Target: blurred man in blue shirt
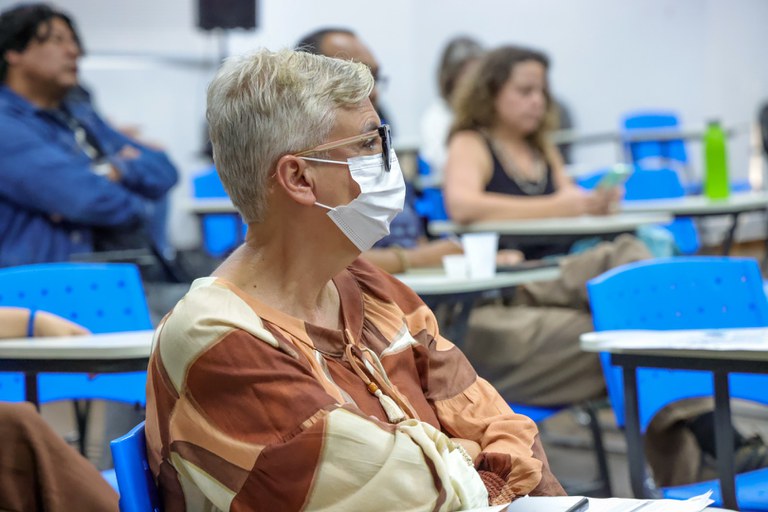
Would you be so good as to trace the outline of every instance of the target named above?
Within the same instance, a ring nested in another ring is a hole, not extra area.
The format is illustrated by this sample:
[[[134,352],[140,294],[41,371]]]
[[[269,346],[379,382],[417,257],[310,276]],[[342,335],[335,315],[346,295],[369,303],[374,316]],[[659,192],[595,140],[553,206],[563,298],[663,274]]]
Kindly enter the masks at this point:
[[[23,4],[0,13],[0,266],[68,260],[71,254],[92,251],[95,232],[118,233],[140,229],[143,224],[147,202],[162,198],[177,181],[177,171],[164,153],[144,146],[113,129],[95,112],[88,95],[78,84],[78,62],[84,51],[72,20],[65,14],[43,4]]]

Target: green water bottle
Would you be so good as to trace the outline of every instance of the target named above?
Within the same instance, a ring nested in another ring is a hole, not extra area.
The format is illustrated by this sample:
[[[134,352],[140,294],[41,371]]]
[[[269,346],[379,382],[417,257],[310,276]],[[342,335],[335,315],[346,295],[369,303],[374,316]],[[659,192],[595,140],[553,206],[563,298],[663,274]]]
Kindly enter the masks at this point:
[[[709,122],[704,135],[705,169],[704,182],[704,191],[706,196],[710,199],[724,199],[728,197],[730,192],[728,175],[726,143],[726,136],[719,122],[715,120]]]

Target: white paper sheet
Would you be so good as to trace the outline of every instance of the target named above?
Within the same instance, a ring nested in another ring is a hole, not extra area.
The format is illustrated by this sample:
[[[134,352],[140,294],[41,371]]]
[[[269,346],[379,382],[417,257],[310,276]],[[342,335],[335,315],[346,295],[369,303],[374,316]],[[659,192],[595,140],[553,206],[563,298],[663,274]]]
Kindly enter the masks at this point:
[[[710,498],[712,490],[704,494],[685,500],[675,500],[667,499],[653,500],[614,498],[599,499],[595,498],[589,498],[589,505],[588,512],[701,512],[714,502]],[[465,512],[499,512],[504,510],[509,504],[504,505],[473,509]]]
[[[712,491],[706,493],[689,499],[684,501],[667,499],[653,500],[630,499],[616,498],[599,499],[593,498],[589,499],[590,504],[588,512],[699,512],[705,509],[714,502],[710,498]]]

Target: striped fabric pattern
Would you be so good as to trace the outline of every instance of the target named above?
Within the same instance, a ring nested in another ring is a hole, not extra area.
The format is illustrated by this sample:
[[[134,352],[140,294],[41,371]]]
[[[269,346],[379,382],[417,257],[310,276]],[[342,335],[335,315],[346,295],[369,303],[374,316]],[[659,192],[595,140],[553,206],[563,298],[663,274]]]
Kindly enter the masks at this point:
[[[334,330],[308,324],[260,302],[223,279],[200,278],[157,329],[149,369],[146,431],[151,468],[160,486],[166,511],[224,511],[375,510],[450,511],[488,505],[488,496],[478,472],[491,471],[504,478],[514,495],[528,494],[541,480],[542,464],[531,451],[538,430],[529,418],[515,414],[487,382],[478,377],[460,350],[439,335],[434,315],[409,288],[360,259],[333,280],[341,299],[343,329]],[[396,424],[389,423],[380,401],[371,394],[344,354],[345,344],[350,344],[355,358],[411,417]],[[473,440],[483,448],[482,462],[475,470],[450,437]]]

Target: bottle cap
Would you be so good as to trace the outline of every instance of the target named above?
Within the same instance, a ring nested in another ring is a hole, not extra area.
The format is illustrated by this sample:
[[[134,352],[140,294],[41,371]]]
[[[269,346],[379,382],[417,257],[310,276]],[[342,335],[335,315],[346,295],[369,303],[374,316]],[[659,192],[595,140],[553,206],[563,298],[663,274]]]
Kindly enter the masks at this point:
[[[717,118],[711,118],[707,121],[707,125],[720,125],[720,120]]]

